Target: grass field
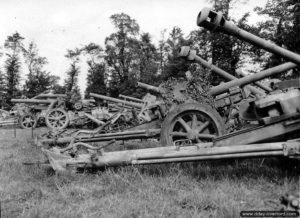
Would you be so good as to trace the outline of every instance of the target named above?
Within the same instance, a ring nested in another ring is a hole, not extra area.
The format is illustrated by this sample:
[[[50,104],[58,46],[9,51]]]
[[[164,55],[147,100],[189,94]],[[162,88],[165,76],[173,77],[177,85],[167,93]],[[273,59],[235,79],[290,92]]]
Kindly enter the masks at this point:
[[[112,168],[97,172],[73,174],[69,173],[61,174],[55,174],[52,170],[36,166],[25,166],[21,162],[31,162],[44,159],[39,150],[34,146],[30,130],[18,130],[16,139],[12,129],[2,129],[0,133],[0,196],[2,217],[129,217],[239,217],[240,211],[245,210],[279,210],[277,201],[281,195],[291,191],[299,190],[299,169],[288,169],[280,166],[278,159],[266,160],[260,159],[223,161],[159,165],[132,167]],[[35,134],[42,130],[36,130]]]

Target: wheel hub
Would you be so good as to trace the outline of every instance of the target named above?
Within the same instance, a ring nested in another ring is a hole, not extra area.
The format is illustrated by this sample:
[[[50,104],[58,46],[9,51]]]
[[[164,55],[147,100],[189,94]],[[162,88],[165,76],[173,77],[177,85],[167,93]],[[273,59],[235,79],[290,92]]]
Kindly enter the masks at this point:
[[[190,129],[192,130],[188,131],[187,138],[191,140],[196,140],[198,137],[198,131],[195,129]]]

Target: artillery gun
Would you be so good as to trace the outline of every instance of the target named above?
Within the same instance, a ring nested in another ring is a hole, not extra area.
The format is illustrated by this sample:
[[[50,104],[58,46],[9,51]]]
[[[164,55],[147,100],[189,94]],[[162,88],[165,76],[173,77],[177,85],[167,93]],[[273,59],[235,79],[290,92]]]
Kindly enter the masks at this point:
[[[46,145],[57,145],[62,146],[66,144],[70,146],[74,143],[101,142],[113,140],[119,141],[137,139],[158,138],[160,133],[161,115],[162,111],[158,106],[152,103],[156,98],[150,95],[146,95],[144,99],[138,102],[128,101],[93,93],[90,93],[90,96],[98,100],[105,101],[110,108],[114,108],[109,117],[97,128],[93,130],[82,130],[74,131],[70,134],[67,132],[62,135],[60,131],[53,136],[51,132],[45,137],[41,136],[37,139],[36,144],[41,146]]]
[[[106,120],[110,118],[112,114],[107,109],[103,107],[99,107],[96,103],[94,99],[82,99],[74,103],[64,100],[66,101],[57,102],[54,108],[48,111],[45,117],[45,121],[47,126],[52,130],[63,130],[70,126],[76,127],[80,127],[92,125],[93,128],[95,125],[98,127],[104,124]]]
[[[35,128],[38,123],[42,123],[44,120],[46,113],[54,107],[58,100],[59,99],[65,97],[65,95],[61,94],[41,94],[29,99],[11,99],[11,102],[16,104],[15,105],[8,113],[11,115],[0,123],[4,124],[2,123],[10,124],[19,123],[22,129],[23,128]]]
[[[150,95],[146,95],[142,101],[143,102],[136,103],[138,102],[127,101],[102,95],[97,94],[93,93],[90,93],[90,96],[100,99],[112,102],[117,103],[127,109],[131,109],[131,110],[128,114],[127,112],[128,122],[131,118],[131,120],[136,120],[136,122],[133,122],[133,126],[137,124],[141,124],[146,122],[150,122],[157,119],[162,117],[163,112],[163,108],[161,108],[157,102],[155,97]]]
[[[10,122],[11,123],[17,119],[22,128],[35,128],[38,123],[40,124],[45,123],[48,128],[53,129],[64,129],[70,125],[76,125],[76,126],[85,124],[91,121],[99,126],[105,123],[100,119],[103,119],[104,112],[97,108],[94,100],[89,99],[85,99],[72,103],[67,100],[67,95],[63,94],[52,94],[42,93],[30,99],[13,99],[10,101],[16,104],[10,112],[12,119]]]
[[[300,92],[299,87],[295,87],[280,89],[273,91],[262,87],[258,89],[249,85],[269,76],[284,72],[300,65],[300,55],[294,53],[268,42],[242,30],[225,20],[221,13],[215,12],[205,8],[198,14],[197,24],[213,31],[221,31],[235,36],[292,61],[255,74],[238,79],[228,75],[214,66],[208,65],[212,70],[223,74],[230,81],[211,88],[208,93],[213,96],[224,95],[219,104],[220,108],[234,103],[239,105],[239,114],[243,119],[257,121],[257,126],[225,134],[224,122],[218,112],[209,105],[198,103],[186,103],[177,106],[165,114],[160,133],[162,147],[139,149],[124,151],[103,152],[103,147],[109,144],[99,147],[85,144],[89,141],[80,142],[70,145],[67,150],[58,148],[46,149],[41,149],[48,158],[52,167],[57,171],[65,170],[71,167],[103,167],[110,166],[150,164],[193,161],[232,158],[283,156],[298,159],[300,155],[300,141],[299,137],[300,127]],[[181,55],[189,60],[207,64],[198,57],[195,52],[189,49],[183,48],[180,51]],[[93,152],[84,154],[70,153],[69,149],[76,151],[80,145]],[[250,98],[245,98],[244,87],[252,92]],[[164,92],[158,87],[148,86],[154,92]]]
[[[254,129],[245,130],[222,136],[224,133],[224,126],[215,110],[204,105],[191,104],[178,106],[174,111],[168,114],[162,126],[162,141],[166,144],[171,145],[177,140],[189,140],[201,142],[209,140],[214,141],[214,145],[227,145],[242,142],[247,144],[274,140],[275,137],[286,137],[295,131],[299,131],[299,125],[297,121],[300,109],[300,94],[299,89],[289,89],[272,92],[267,95],[258,93],[250,86],[250,91],[255,93],[256,97],[245,100],[243,92],[238,91],[247,85],[254,83],[269,76],[284,72],[297,67],[300,63],[300,55],[294,53],[262,39],[236,27],[233,23],[226,21],[222,14],[204,8],[199,14],[197,18],[197,24],[206,28],[212,31],[221,31],[230,34],[288,59],[292,61],[263,71],[255,74],[238,79],[229,76],[223,71],[204,62],[195,52],[186,47],[180,49],[180,55],[192,61],[207,65],[215,72],[227,77],[230,81],[211,88],[208,94],[215,96],[225,93],[227,93],[223,99],[223,102],[217,99],[218,107],[224,106],[227,104],[238,103],[240,117],[246,120],[253,120],[258,121],[259,125]],[[293,120],[293,125],[290,126],[283,124],[289,120]],[[206,128],[206,134],[202,136],[203,128]],[[230,93],[234,90],[234,96]],[[240,92],[239,98],[236,92]],[[207,117],[204,119],[200,116]]]

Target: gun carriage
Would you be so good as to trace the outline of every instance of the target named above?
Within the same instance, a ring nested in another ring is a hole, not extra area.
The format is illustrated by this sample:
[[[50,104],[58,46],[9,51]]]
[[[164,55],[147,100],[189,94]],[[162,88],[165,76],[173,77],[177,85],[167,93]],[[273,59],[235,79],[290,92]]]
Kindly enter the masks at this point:
[[[41,94],[36,96],[31,99],[11,99],[11,102],[16,104],[9,111],[1,110],[1,119],[0,126],[10,126],[15,124],[19,124],[21,128],[35,128],[38,123],[42,123],[48,110],[52,108],[57,100],[65,96],[61,94]]]

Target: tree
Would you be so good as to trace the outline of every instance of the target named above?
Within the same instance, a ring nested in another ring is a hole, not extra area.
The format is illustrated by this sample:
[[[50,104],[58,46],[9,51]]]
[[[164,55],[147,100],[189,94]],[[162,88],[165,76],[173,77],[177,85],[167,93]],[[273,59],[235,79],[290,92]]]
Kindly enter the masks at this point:
[[[105,82],[105,75],[106,67],[104,63],[99,63],[93,64],[90,62],[88,62],[89,70],[88,68],[87,83],[87,87],[85,92],[85,96],[88,96],[89,93],[94,93],[106,95],[107,93],[107,88]]]
[[[178,50],[181,46],[188,45],[189,45],[190,42],[184,39],[182,30],[178,27],[177,26],[173,27],[166,42],[164,50],[168,52],[167,53],[168,58],[166,64],[164,68],[164,73],[163,71],[162,78],[165,80],[169,78],[170,77],[178,78],[179,77],[185,77],[185,73],[188,69],[189,65],[189,63],[179,57],[178,56]]]
[[[10,103],[10,100],[18,95],[18,87],[20,80],[20,68],[21,64],[19,55],[20,53],[23,49],[23,45],[22,41],[25,39],[17,32],[12,35],[7,37],[5,41],[4,46],[7,50],[8,51],[7,56],[7,58],[5,62],[5,70],[6,74],[5,77],[6,83],[6,87],[5,89],[7,102]]]
[[[166,73],[164,72],[167,61],[168,55],[168,50],[167,43],[165,38],[166,32],[167,30],[165,29],[161,31],[161,39],[159,41],[158,51],[159,57],[159,67],[158,72],[163,75]]]
[[[60,79],[60,77],[52,75],[49,77],[51,77],[50,80],[51,81],[50,84],[52,84],[51,89],[51,91],[52,89],[54,93],[61,94],[65,94],[65,87],[61,85],[58,83]]]
[[[106,78],[106,66],[103,60],[103,49],[98,45],[94,43],[91,43],[87,45],[82,49],[83,54],[87,55],[88,57],[87,61],[88,67],[87,83],[87,87],[85,91],[85,96],[87,97],[91,92],[94,93],[102,94],[106,95],[107,93]]]
[[[218,32],[210,32],[204,28],[200,28],[200,29],[192,31],[189,35],[189,39],[192,43],[192,46],[202,58],[203,58],[222,69],[235,76],[236,69],[240,67],[245,59],[250,55],[249,51],[253,48],[251,45],[230,35]],[[226,20],[230,20],[236,25],[241,28],[247,31],[252,32],[256,30],[254,27],[247,24],[247,20],[249,16],[249,13],[245,13],[238,21],[230,16],[230,10],[235,7],[235,3],[238,1],[230,0],[221,1],[219,0],[214,0],[210,3],[214,3],[214,10],[222,13]],[[225,79],[214,73],[212,75],[212,84],[217,85]]]
[[[77,65],[80,59],[79,58],[79,57],[81,53],[81,49],[76,48],[73,50],[67,50],[67,54],[65,57],[71,60],[70,68],[69,69],[66,73],[67,73],[67,77],[65,80],[65,91],[69,98],[71,102],[75,102],[80,99],[81,99],[80,90],[78,84],[78,75],[80,71],[80,69],[78,65]]]
[[[160,60],[159,61],[160,56],[154,44],[153,44],[149,33],[142,33],[139,41],[140,45],[140,49],[138,50],[139,54],[139,64],[138,68],[139,68],[137,76],[137,80],[150,85],[158,86],[160,83],[160,76],[158,70],[159,70]],[[138,88],[136,92],[132,94],[134,97],[141,98],[147,93],[147,90]]]
[[[105,51],[107,55],[105,59],[108,65],[108,69],[110,74],[111,80],[109,84],[111,94],[116,95],[120,93],[128,94],[132,93],[132,89],[134,86],[133,81],[135,81],[138,70],[138,61],[139,57],[138,55],[139,43],[137,39],[139,32],[139,26],[136,21],[126,14],[123,13],[119,14],[113,14],[110,18],[117,32],[111,34],[110,36],[105,39]]]
[[[202,58],[206,60],[210,60],[212,57],[212,52],[211,45],[212,45],[211,41],[211,37],[209,31],[203,28],[199,28],[199,29],[191,31],[188,36],[188,40],[190,43],[192,48],[196,50],[197,55],[201,56]]]
[[[52,83],[56,80],[50,75],[50,73],[43,70],[44,65],[48,63],[46,57],[43,57],[39,56],[37,46],[34,42],[30,42],[28,49],[24,49],[23,52],[25,63],[27,66],[29,72],[27,75],[27,79],[25,82],[24,89],[25,93],[24,93],[27,97],[31,98],[45,91],[46,90],[51,89],[55,84]]]
[[[299,34],[300,30],[298,29],[300,25],[299,16],[300,13],[297,4],[298,0],[268,0],[265,7],[259,7],[255,8],[256,12],[261,15],[266,15],[269,19],[263,22],[259,23],[260,32],[260,36],[275,43],[280,46],[299,53],[300,51],[300,45]],[[280,64],[286,61],[285,59],[275,54],[271,54],[269,59],[264,63],[264,68],[272,67]],[[299,71],[299,67],[293,70],[294,77]],[[288,75],[283,74],[274,77],[284,78]]]
[[[158,54],[156,48],[152,42],[151,43],[151,38],[149,33],[144,33],[141,35],[140,46],[140,60],[139,67],[140,77],[141,81],[148,82],[150,82],[156,75],[158,68],[157,62],[158,60]]]
[[[298,53],[300,53],[300,36],[299,38],[300,34],[300,1],[298,0],[295,2],[294,11],[294,30],[295,36],[297,36],[299,37],[296,37],[295,44],[295,51]]]
[[[212,60],[212,64],[216,65],[229,73],[233,75],[235,75],[236,64],[238,63],[239,59],[239,55],[233,56],[233,52],[234,46],[236,39],[234,39],[230,36],[229,35],[216,32],[217,33],[210,34]],[[228,0],[222,1],[216,0],[218,1],[214,1],[214,9],[223,13],[223,15],[227,20],[232,18],[229,15],[229,11],[232,6],[232,0]],[[218,85],[221,81],[225,80],[221,77],[215,74],[212,75],[213,85]]]
[[[2,110],[5,106],[6,108],[5,88],[6,83],[5,82],[5,75],[1,70],[0,68],[0,107]]]
[[[49,72],[41,71],[36,73],[32,76],[30,80],[25,81],[24,90],[24,94],[29,98],[31,98],[35,96],[48,90],[51,90],[55,92],[56,93],[64,93],[60,88],[58,83],[59,77],[52,75]]]

